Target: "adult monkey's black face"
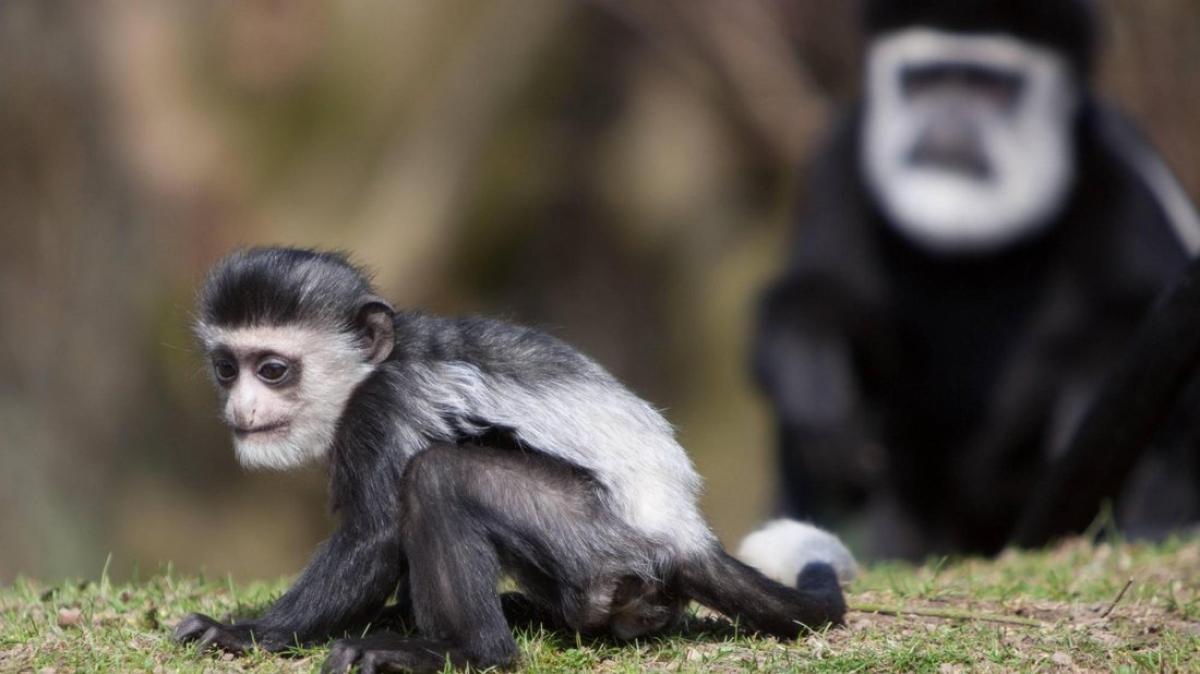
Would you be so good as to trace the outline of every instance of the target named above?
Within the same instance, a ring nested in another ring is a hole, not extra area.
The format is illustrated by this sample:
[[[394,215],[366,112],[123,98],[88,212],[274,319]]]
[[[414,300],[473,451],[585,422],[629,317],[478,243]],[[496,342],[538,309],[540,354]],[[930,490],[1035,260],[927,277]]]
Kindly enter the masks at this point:
[[[1080,64],[1067,46],[1041,40],[1043,30],[1054,35],[1054,22],[1077,20],[1070,12],[1042,19],[1044,13],[1025,2],[1000,3],[986,0],[960,0],[956,2],[872,3],[869,16],[874,32],[867,55],[866,97],[860,155],[864,177],[890,222],[918,245],[943,253],[982,252],[998,249],[1038,230],[1059,212],[1073,184],[1075,163],[1074,126],[1081,93]],[[1030,21],[1032,15],[1047,24]]]

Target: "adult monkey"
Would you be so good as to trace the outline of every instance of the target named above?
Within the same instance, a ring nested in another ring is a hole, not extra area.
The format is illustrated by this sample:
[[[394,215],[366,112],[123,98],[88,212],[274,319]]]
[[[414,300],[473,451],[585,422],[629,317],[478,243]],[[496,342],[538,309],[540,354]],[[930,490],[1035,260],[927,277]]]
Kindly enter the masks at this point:
[[[785,513],[821,521],[868,513],[873,555],[918,557],[936,551],[995,552],[1009,540],[1036,485],[1067,443],[1110,365],[1118,360],[1155,295],[1180,272],[1200,240],[1195,210],[1160,160],[1121,116],[1092,92],[1089,81],[1095,55],[1097,11],[1087,0],[867,0],[863,17],[868,40],[864,98],[839,122],[816,166],[787,269],[762,297],[754,355],[756,377],[777,412]],[[1124,524],[1137,530],[1175,525],[1198,516],[1195,428],[1183,423],[1142,457],[1118,504]]]
[[[326,456],[330,463],[332,503],[343,521],[293,586],[257,620],[228,624],[194,613],[177,625],[175,639],[239,653],[255,647],[273,652],[358,631],[377,617],[398,585],[399,611],[413,618],[419,637],[382,633],[335,642],[325,671],[441,671],[447,663],[478,668],[513,665],[518,653],[505,614],[577,631],[631,639],[672,627],[692,599],[736,618],[751,628],[792,639],[803,630],[841,622],[846,605],[830,563],[809,564],[784,587],[725,554],[696,505],[700,480],[666,420],[585,355],[539,331],[481,318],[441,318],[414,311],[398,312],[376,294],[364,273],[338,254],[289,248],[258,248],[235,252],[212,268],[201,292],[197,332],[210,363],[239,460],[245,465],[281,469]],[[496,590],[502,572],[512,576],[522,592],[501,597]]]

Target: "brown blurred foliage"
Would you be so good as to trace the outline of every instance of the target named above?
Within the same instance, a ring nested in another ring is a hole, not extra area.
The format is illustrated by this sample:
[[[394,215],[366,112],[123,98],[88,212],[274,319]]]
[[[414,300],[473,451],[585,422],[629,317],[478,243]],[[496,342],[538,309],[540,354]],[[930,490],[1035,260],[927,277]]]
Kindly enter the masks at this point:
[[[0,4],[0,582],[22,573],[51,578],[98,573],[110,551],[118,576],[163,565],[251,576],[294,571],[329,528],[319,467],[296,475],[246,474],[235,465],[188,329],[193,292],[207,265],[235,245],[269,242],[342,248],[378,271],[380,287],[399,303],[445,312],[483,311],[544,327],[577,344],[666,411],[709,482],[704,507],[726,541],[740,535],[769,512],[772,490],[770,423],[745,374],[745,344],[756,290],[778,267],[807,157],[832,113],[858,89],[854,3],[817,0],[414,0],[410,2],[306,0],[77,0],[9,0]],[[1194,195],[1200,190],[1200,4],[1190,0],[1108,2],[1108,51],[1099,85],[1142,123]]]

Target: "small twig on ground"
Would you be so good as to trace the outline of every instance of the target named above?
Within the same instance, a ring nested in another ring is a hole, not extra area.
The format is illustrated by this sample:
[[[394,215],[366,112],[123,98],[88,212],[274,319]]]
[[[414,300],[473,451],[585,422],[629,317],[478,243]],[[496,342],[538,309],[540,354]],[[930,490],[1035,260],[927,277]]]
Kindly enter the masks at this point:
[[[923,607],[906,608],[867,604],[855,604],[848,607],[852,611],[900,617],[908,615],[954,620],[979,621],[1021,625],[1035,627],[1043,626],[1042,622],[1034,619],[1003,615],[979,613],[964,610]]]
[[[1130,577],[1110,604],[1105,611],[1101,614],[1101,618],[1107,619],[1114,610],[1132,584],[1134,579]]]

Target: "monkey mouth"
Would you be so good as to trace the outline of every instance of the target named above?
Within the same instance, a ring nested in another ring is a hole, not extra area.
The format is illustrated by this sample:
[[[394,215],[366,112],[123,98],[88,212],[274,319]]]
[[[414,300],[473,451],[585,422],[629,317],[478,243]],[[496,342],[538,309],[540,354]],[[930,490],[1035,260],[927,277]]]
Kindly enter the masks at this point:
[[[252,436],[275,434],[287,428],[289,423],[282,421],[275,423],[252,427],[233,427],[233,433],[237,438],[242,439]]]
[[[990,180],[993,176],[992,167],[979,151],[969,148],[948,147],[944,148],[932,147],[924,143],[920,143],[910,152],[906,162],[913,167],[945,171],[976,181],[983,182]]]

